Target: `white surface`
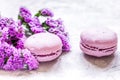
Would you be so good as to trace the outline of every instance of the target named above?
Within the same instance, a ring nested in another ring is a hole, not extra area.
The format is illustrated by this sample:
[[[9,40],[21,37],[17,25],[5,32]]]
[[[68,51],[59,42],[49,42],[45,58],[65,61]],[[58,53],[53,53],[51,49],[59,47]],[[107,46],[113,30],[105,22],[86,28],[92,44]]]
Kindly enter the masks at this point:
[[[118,50],[116,53],[116,55],[102,58],[99,59],[87,56],[82,54],[81,50],[79,48],[79,36],[81,31],[87,28],[89,28],[93,26],[95,27],[99,26],[108,27],[112,29],[118,33],[118,37],[120,37],[120,0],[0,0],[0,8],[1,14],[2,16],[11,17],[17,18],[18,11],[20,6],[25,6],[29,8],[33,13],[39,10],[40,9],[47,7],[52,9],[55,13],[55,17],[57,18],[61,17],[64,21],[66,28],[68,31],[70,35],[70,40],[72,48],[71,52],[66,54],[63,54],[59,59],[52,62],[45,63],[41,63],[39,69],[36,71],[15,71],[17,72],[0,71],[0,80],[27,80],[76,80],[119,80],[120,76],[120,51],[119,53],[120,47],[120,43],[118,46]]]

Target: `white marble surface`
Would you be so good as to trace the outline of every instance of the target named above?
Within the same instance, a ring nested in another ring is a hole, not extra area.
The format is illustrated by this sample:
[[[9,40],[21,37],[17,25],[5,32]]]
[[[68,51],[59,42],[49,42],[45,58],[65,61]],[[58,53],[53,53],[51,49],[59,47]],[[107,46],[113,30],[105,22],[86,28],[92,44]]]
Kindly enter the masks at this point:
[[[18,11],[20,6],[25,6],[32,10],[33,14],[34,13],[38,10],[46,7],[51,8],[55,13],[55,18],[57,18],[61,17],[64,21],[66,28],[68,31],[70,35],[70,42],[72,47],[71,52],[64,54],[58,59],[52,62],[45,63],[41,63],[39,69],[36,71],[17,71],[13,72],[5,71],[0,70],[0,80],[27,80],[76,80],[119,80],[120,76],[120,44],[118,44],[118,49],[115,55],[109,56],[110,57],[96,58],[84,55],[83,54],[79,48],[79,36],[81,31],[92,26],[97,27],[103,26],[104,27],[108,27],[112,29],[117,32],[119,38],[120,36],[120,0],[0,0],[0,11],[2,16],[17,18]]]

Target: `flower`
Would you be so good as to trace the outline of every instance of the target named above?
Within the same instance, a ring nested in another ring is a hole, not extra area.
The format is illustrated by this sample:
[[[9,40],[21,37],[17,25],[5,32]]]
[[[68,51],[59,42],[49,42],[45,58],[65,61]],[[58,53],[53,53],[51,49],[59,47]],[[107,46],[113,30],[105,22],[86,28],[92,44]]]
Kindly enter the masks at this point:
[[[40,12],[42,16],[48,16],[53,17],[54,15],[52,11],[49,9],[45,8],[40,11]]]
[[[34,56],[30,53],[31,52],[26,49],[25,49],[23,50],[22,51],[23,54],[22,54],[24,58],[24,64],[26,64],[28,69],[30,70],[37,69],[39,65],[38,61],[36,60]]]
[[[65,52],[69,52],[71,47],[70,46],[69,42],[68,37],[67,37],[64,35],[59,33],[55,34],[58,35],[62,41],[63,47],[62,45],[62,50]]]
[[[32,15],[30,11],[26,8],[25,7],[21,7],[20,9],[19,16],[24,19],[25,22],[30,22],[31,21],[31,17]]]
[[[3,69],[8,70],[19,70],[23,69],[24,61],[23,63],[23,58],[22,58],[20,53],[19,50],[18,50],[14,48],[14,52],[13,52],[12,56],[9,57],[6,63],[3,67]]]
[[[8,18],[0,18],[0,29],[2,29],[7,26]]]
[[[0,40],[0,68],[6,70],[15,70],[28,69],[23,66],[27,64],[29,68],[29,70],[36,69],[38,68],[38,63],[34,56],[32,56],[32,55],[28,50],[24,50],[24,46],[25,34],[21,24],[21,22],[15,22],[13,19],[9,18],[0,18],[0,37],[1,35]],[[26,54],[28,55],[25,55]]]
[[[27,24],[30,26],[30,30],[34,33],[37,33],[44,32],[44,30],[40,23],[39,19],[37,18],[39,17],[36,17],[32,18],[32,20]]]
[[[56,28],[58,26],[58,22],[57,21],[52,19],[53,18],[46,18],[48,19],[44,22],[50,27]]]
[[[22,49],[24,48],[24,43],[25,39],[19,39],[17,42],[15,47],[19,49],[19,48]]]
[[[1,70],[4,64],[4,58],[2,57],[0,57],[0,68]]]
[[[33,33],[39,33],[44,32],[43,28],[37,27],[32,27],[30,28]]]
[[[35,57],[30,53],[31,52],[26,49],[18,49],[14,47],[13,46],[12,54],[13,55],[9,56],[7,62],[6,60],[6,64],[3,64],[3,69],[6,70],[21,70],[25,69],[30,70],[37,69],[39,64],[37,60],[36,61]],[[2,66],[2,63],[1,64]],[[25,66],[26,65],[28,66]]]
[[[0,56],[1,56],[1,58],[3,60],[4,63],[2,64],[2,68],[6,70],[16,70],[16,68],[13,68],[19,65],[14,65],[16,63],[12,61],[15,59],[16,55],[18,55],[19,54],[20,55],[17,50],[14,46],[10,45],[8,43],[5,42],[0,44],[0,52],[1,53]],[[16,61],[17,61],[17,60]],[[19,61],[19,60],[18,60]],[[18,63],[18,62],[17,62]],[[14,63],[14,64],[13,63]]]
[[[63,24],[63,21],[60,19],[54,20],[51,18],[47,18],[47,21],[46,19],[45,23],[48,27],[49,25],[48,32],[52,33],[56,35],[61,39],[63,46],[62,45],[62,50],[66,52],[70,51],[70,46],[68,37],[68,33],[64,31],[66,30],[63,28],[65,28]],[[43,26],[44,26],[44,25],[43,24]]]

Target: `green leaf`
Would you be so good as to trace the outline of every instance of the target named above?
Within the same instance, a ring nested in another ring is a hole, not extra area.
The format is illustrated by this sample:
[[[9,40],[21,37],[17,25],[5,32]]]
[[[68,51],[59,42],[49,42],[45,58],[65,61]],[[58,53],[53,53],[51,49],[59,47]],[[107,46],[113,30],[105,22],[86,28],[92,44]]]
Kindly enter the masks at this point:
[[[43,28],[48,31],[49,27],[45,22],[43,23],[42,24]]]
[[[18,14],[18,19],[21,20],[23,20],[23,18],[19,15]]]
[[[6,64],[9,58],[5,58],[4,63],[5,64]]]
[[[28,24],[25,22],[21,23],[26,26]]]
[[[35,15],[37,17],[41,16],[41,14],[39,10]]]

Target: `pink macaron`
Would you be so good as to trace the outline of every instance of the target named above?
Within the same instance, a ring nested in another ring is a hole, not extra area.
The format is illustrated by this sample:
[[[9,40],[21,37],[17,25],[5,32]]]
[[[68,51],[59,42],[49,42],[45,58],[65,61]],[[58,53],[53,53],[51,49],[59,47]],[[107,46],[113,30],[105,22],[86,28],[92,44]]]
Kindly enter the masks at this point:
[[[24,44],[25,48],[29,49],[37,59],[40,63],[41,62],[51,61],[59,57],[62,52],[62,42],[60,38],[58,36],[51,33],[46,33],[48,32],[44,33],[41,33],[35,34],[26,39],[26,40]]]
[[[80,47],[82,51],[86,54],[97,57],[107,56],[113,54],[117,49],[117,42],[118,42],[117,38],[117,34],[111,30],[107,28],[101,27],[102,28],[97,27],[99,28],[93,28],[83,31],[80,36],[81,41],[80,42]]]

